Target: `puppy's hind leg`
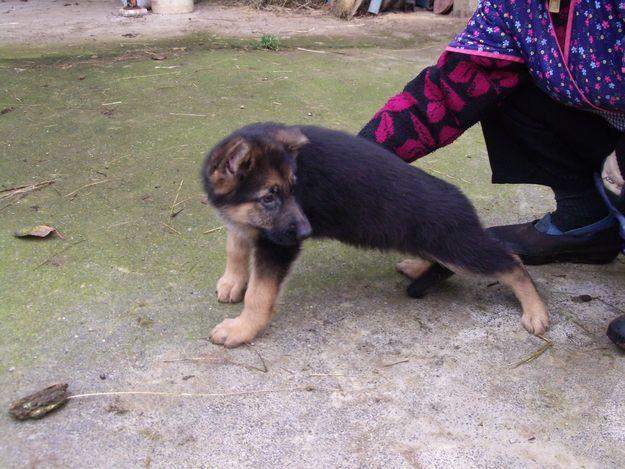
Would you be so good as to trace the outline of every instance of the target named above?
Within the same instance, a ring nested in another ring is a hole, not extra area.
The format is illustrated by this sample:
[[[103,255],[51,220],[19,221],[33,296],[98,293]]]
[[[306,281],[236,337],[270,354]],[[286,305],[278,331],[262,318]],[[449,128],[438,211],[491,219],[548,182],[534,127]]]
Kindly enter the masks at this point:
[[[517,265],[512,271],[497,274],[496,277],[501,283],[510,287],[521,304],[523,311],[521,321],[526,330],[535,335],[541,335],[547,330],[549,323],[549,319],[547,310],[535,287],[534,283],[520,260],[521,259],[517,259]]]
[[[450,269],[457,273],[469,273],[494,277],[503,284],[511,288],[516,297],[521,304],[523,312],[521,320],[524,327],[532,334],[541,335],[547,330],[549,323],[548,312],[521,260],[508,251],[501,243],[491,238],[481,230],[467,234],[463,234],[464,243],[454,243],[453,245],[462,248],[445,252],[440,251],[433,257]]]
[[[432,262],[421,258],[416,258],[412,259],[406,259],[397,263],[395,266],[396,270],[408,278],[414,280],[421,276],[422,274],[432,266]]]

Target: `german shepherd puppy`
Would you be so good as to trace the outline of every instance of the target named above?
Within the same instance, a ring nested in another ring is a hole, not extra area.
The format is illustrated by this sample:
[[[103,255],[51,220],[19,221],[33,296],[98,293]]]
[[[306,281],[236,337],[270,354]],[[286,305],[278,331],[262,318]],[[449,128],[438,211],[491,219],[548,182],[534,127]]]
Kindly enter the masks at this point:
[[[376,144],[362,138],[323,128],[308,126],[297,127],[271,123],[257,123],[239,129],[216,145],[207,155],[202,170],[203,183],[209,199],[227,226],[227,260],[225,272],[216,285],[219,302],[234,303],[244,300],[244,309],[238,317],[224,320],[212,330],[210,337],[214,343],[234,347],[251,341],[271,320],[280,287],[299,252],[302,241],[311,236],[336,239],[358,247],[400,251],[418,259],[401,261],[396,268],[413,280],[412,291],[414,297],[423,293],[418,278],[434,271],[434,277],[445,277],[446,267],[453,272],[492,276],[513,290],[523,309],[522,324],[531,333],[542,334],[548,326],[548,313],[521,261],[499,242],[486,234],[470,202],[457,188],[406,163]],[[250,258],[253,253],[253,258],[250,275]]]

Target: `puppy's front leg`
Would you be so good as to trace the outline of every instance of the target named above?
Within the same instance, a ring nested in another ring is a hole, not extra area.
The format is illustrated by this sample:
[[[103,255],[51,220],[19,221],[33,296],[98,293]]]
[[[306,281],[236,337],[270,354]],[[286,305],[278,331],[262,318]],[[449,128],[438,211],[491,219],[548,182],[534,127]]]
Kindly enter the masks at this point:
[[[217,293],[218,301],[225,303],[237,303],[242,300],[249,277],[249,261],[251,250],[251,241],[242,234],[233,229],[229,229],[227,235],[227,259],[225,272],[219,280],[217,284]]]
[[[235,347],[252,341],[256,335],[268,325],[274,313],[274,307],[279,293],[280,287],[299,251],[299,246],[280,246],[264,240],[258,240],[255,245],[254,262],[251,278],[245,295],[244,308],[241,314],[233,319],[228,318],[223,321],[211,331],[210,338],[213,343],[222,344],[228,347]]]

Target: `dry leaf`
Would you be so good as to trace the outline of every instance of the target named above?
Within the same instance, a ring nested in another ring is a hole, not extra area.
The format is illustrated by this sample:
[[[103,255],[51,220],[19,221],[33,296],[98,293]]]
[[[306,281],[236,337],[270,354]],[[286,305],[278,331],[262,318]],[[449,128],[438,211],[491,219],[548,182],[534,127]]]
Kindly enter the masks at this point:
[[[50,412],[62,406],[66,403],[68,396],[67,387],[68,389],[68,383],[59,383],[48,387],[40,391],[25,397],[13,403],[8,412],[15,418],[19,420],[34,419],[39,419],[46,415]]]
[[[15,234],[16,237],[33,237],[44,238],[48,236],[53,233],[57,235],[60,239],[64,240],[64,236],[55,228],[51,226],[47,225],[39,225],[32,228],[24,229],[17,231]]]

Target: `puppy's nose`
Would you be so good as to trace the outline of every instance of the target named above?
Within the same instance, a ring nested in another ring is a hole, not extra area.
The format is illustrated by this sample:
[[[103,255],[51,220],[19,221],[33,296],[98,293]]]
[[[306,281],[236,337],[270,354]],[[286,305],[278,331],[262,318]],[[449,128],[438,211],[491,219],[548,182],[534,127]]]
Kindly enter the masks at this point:
[[[290,227],[296,234],[298,240],[303,240],[309,238],[312,234],[312,228],[310,224],[306,219],[298,223],[296,222],[291,223]]]
[[[307,222],[306,226],[300,226],[298,229],[298,239],[303,240],[309,238],[312,234],[312,230],[311,226]]]

